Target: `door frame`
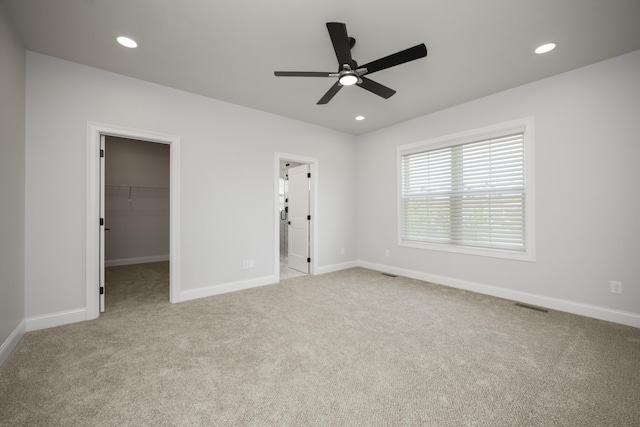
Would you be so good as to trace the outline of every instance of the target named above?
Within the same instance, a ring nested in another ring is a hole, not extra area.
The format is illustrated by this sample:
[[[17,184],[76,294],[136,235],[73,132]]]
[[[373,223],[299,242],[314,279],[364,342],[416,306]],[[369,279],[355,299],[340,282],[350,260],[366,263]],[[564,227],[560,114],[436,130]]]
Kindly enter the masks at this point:
[[[99,250],[100,238],[100,194],[104,189],[104,184],[101,180],[100,153],[100,139],[101,135],[141,140],[170,145],[170,279],[170,292],[169,299],[172,304],[180,301],[180,190],[180,146],[181,140],[180,136],[135,129],[112,125],[93,122],[87,122],[87,147],[86,194],[87,198],[86,209],[86,314],[87,320],[99,318],[99,295],[100,255]]]
[[[318,226],[319,222],[317,197],[318,191],[319,174],[318,159],[309,157],[286,153],[276,152],[274,158],[274,275],[278,283],[280,280],[280,226],[279,193],[280,165],[281,161],[290,161],[309,165],[311,175],[310,196],[310,212],[311,218],[309,244],[309,250],[311,261],[309,267],[309,274],[315,275],[317,270],[318,238]]]

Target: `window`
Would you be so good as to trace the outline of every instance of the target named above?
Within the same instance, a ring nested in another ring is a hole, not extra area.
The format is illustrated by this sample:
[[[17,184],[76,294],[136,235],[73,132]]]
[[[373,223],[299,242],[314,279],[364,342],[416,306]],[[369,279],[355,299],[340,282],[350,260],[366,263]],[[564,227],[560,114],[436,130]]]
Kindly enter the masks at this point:
[[[534,261],[533,204],[533,120],[530,118],[500,125],[401,147],[398,152],[400,173],[399,228],[399,245],[414,247]]]

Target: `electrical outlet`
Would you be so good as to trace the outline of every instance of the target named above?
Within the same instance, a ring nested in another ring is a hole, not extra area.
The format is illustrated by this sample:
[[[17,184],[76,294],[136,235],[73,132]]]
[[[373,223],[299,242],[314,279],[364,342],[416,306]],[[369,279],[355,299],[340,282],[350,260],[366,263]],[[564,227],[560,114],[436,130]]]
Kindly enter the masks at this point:
[[[243,269],[245,269],[249,268],[249,261],[247,260],[243,260]]]
[[[345,247],[341,248],[341,254],[345,254],[345,248],[343,248]]]
[[[390,251],[391,250],[387,249],[385,251],[385,256],[388,257],[390,256]]]
[[[249,260],[249,268],[254,268],[255,266],[255,262],[252,258],[252,260]]]
[[[613,293],[618,294],[622,294],[622,283],[618,281],[611,281],[610,284],[610,292]]]

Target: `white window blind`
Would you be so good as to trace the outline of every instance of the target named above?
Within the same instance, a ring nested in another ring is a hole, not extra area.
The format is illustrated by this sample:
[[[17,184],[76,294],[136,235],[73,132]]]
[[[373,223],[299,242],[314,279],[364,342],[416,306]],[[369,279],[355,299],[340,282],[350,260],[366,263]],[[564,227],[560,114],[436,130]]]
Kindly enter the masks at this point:
[[[525,174],[525,144],[524,131],[473,142],[401,155],[401,189],[400,224],[401,240],[407,242],[426,242],[523,252],[527,249]]]

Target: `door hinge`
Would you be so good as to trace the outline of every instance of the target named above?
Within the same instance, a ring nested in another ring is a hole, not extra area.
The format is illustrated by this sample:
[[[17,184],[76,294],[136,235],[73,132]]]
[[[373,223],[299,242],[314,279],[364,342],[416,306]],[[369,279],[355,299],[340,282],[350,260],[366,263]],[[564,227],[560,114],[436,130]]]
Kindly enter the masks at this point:
[[[102,286],[100,286],[100,295],[103,295],[104,293],[104,287]]]
[[[103,226],[104,224],[104,218],[100,218],[99,223],[100,226]]]
[[[307,174],[307,178],[311,178],[311,174],[309,171]]]
[[[102,149],[100,149],[100,157],[103,158],[104,156],[104,150]]]
[[[311,262],[311,258],[307,258],[307,262],[310,263]]]
[[[311,220],[311,215],[307,215],[307,220]]]

